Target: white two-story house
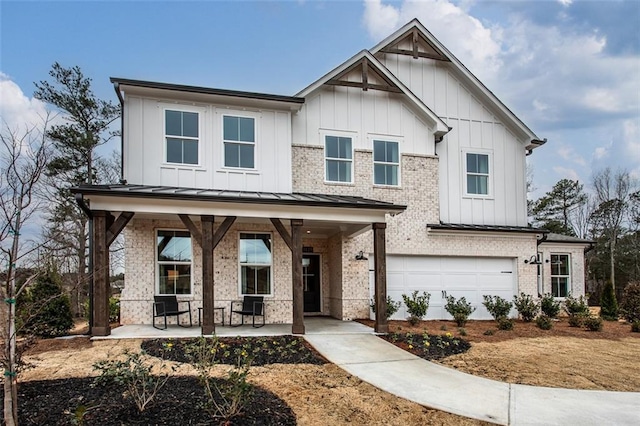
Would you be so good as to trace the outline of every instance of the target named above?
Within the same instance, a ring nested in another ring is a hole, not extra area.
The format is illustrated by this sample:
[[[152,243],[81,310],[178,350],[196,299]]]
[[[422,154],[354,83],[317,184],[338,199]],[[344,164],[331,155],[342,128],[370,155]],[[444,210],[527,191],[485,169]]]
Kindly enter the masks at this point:
[[[304,315],[325,315],[340,319],[369,318],[372,298],[382,304],[388,294],[395,301],[417,289],[431,294],[428,318],[450,318],[444,309],[445,296],[464,297],[476,306],[472,319],[490,318],[482,304],[482,295],[498,295],[510,300],[521,291],[534,296],[550,292],[559,297],[584,294],[584,240],[555,237],[527,225],[525,158],[544,143],[415,19],[370,50],[361,51],[292,97],[112,78],[123,108],[122,181],[120,185],[78,187],[75,198],[93,219],[93,335],[108,335],[108,245],[124,231],[126,284],[121,296],[121,323],[150,324],[154,295],[173,295],[191,302],[192,310],[202,309],[204,334],[215,331],[214,307],[225,307],[247,295],[264,296],[267,323],[293,323],[293,333],[304,333]],[[375,329],[386,332],[386,321],[379,313]],[[404,305],[395,318],[405,318]]]

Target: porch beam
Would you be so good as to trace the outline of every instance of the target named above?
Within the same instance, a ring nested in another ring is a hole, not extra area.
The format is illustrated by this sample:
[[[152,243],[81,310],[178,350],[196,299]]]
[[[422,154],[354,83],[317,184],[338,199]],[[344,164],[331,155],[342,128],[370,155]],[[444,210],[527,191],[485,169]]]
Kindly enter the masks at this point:
[[[222,240],[230,228],[236,220],[236,216],[230,216],[226,217],[222,224],[218,228],[213,236],[213,248],[217,247],[217,246]]]
[[[282,223],[279,218],[271,218],[270,220],[278,232],[281,237],[292,252],[294,250],[292,244],[292,238],[291,236]],[[291,222],[293,226],[293,218]]]
[[[135,213],[126,211],[121,213],[115,221],[109,225],[107,232],[107,245],[110,246],[115,240],[126,226],[133,217]]]
[[[202,259],[202,265],[203,307],[202,329],[201,331],[203,335],[215,334],[214,309],[214,255],[214,230],[213,232],[214,219],[213,215],[201,215],[202,233],[201,237]]]
[[[110,334],[109,315],[109,306],[108,302],[110,294],[109,275],[109,255],[107,234],[110,213],[102,210],[92,211],[93,217],[93,246],[92,250],[93,260],[92,264],[93,286],[92,300],[93,320],[91,331],[91,335],[96,336],[106,336]]]
[[[378,333],[388,333],[388,322],[386,316],[386,301],[387,297],[386,290],[386,223],[372,223],[374,242],[374,265],[375,287],[375,299],[376,303],[375,324],[374,330]]]
[[[202,249],[203,246],[202,233],[189,217],[189,215],[183,214],[177,214],[185,226],[189,231],[192,237]]]
[[[304,317],[304,304],[303,281],[302,252],[302,231],[303,219],[291,219],[291,235],[292,273],[293,297],[293,317],[292,334],[305,334]]]

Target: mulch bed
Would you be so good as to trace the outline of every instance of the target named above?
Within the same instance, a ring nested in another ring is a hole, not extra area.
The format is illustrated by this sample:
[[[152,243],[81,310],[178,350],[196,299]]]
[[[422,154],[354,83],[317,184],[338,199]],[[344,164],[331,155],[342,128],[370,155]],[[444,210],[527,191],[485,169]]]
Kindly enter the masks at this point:
[[[296,418],[290,407],[276,395],[262,388],[254,386],[251,398],[245,407],[244,414],[227,423],[219,419],[212,418],[204,409],[205,397],[198,379],[194,377],[177,376],[170,378],[157,396],[153,404],[141,413],[130,399],[123,399],[123,389],[115,385],[105,386],[92,386],[93,378],[84,378],[26,382],[18,384],[19,417],[21,425],[70,425],[77,424],[106,426],[141,425],[296,425]],[[80,412],[85,409],[84,417]]]
[[[271,364],[307,364],[322,365],[328,362],[302,338],[294,336],[265,336],[263,337],[222,337],[215,339],[210,339],[212,345],[216,345],[218,363],[236,365],[239,357],[248,357],[252,359],[251,366],[261,366]],[[198,339],[154,339],[143,341],[141,347],[147,354],[167,360],[185,363],[191,362],[190,358],[185,352],[186,347],[195,343]]]
[[[406,333],[393,333],[381,336],[380,337],[411,353],[427,360],[434,360],[461,353],[468,351],[471,346],[469,342],[459,338],[453,337],[451,333],[440,335],[416,334],[410,332]]]

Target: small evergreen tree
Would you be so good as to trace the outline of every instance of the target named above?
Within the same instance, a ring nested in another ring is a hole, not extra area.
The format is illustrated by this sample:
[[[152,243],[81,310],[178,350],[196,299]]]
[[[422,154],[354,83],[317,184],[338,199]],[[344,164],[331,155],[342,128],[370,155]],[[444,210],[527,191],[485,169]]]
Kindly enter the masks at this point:
[[[601,310],[600,315],[604,320],[614,321],[618,319],[618,306],[615,294],[612,283],[608,280],[603,290],[601,297]]]
[[[73,319],[68,296],[63,293],[61,276],[54,270],[49,270],[37,279],[24,298],[19,299],[20,306],[19,311],[23,316],[22,320],[24,325],[23,334],[31,334],[40,337],[54,337],[66,334],[73,326]]]
[[[634,283],[629,283],[625,288],[621,305],[621,311],[622,315],[630,324],[640,320],[640,282],[636,282]]]

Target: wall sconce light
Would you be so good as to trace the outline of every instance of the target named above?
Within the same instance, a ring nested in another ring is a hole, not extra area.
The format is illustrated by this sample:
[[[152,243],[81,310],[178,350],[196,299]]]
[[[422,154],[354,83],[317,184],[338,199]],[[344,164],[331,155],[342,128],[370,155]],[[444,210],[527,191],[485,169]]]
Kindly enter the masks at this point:
[[[355,259],[358,260],[368,260],[368,258],[364,256],[364,255],[363,251],[360,251],[356,254]]]
[[[529,259],[525,259],[524,262],[525,264],[529,264],[536,265],[542,264],[543,263],[539,260],[538,259],[537,255],[532,255]]]

